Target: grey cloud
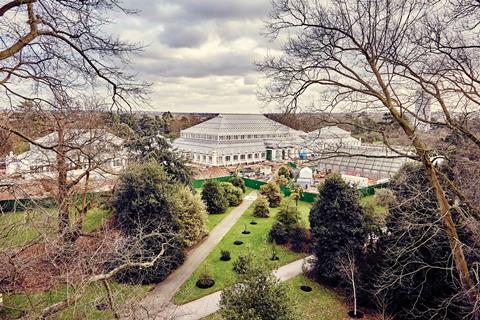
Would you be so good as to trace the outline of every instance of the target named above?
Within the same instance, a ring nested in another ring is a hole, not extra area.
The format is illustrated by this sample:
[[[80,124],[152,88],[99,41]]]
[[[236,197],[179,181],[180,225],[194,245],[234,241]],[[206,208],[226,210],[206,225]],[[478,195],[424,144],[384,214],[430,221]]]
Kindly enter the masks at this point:
[[[190,27],[181,25],[177,25],[169,24],[159,35],[159,40],[166,45],[173,48],[197,47],[204,43],[208,38],[208,33],[204,30],[197,28]]]
[[[252,63],[252,57],[247,53],[225,52],[227,53],[217,54],[213,53],[204,59],[197,58],[185,59],[181,59],[170,57],[165,57],[153,60],[146,61],[138,66],[141,71],[152,76],[161,77],[190,77],[194,78],[205,77],[215,75],[242,75],[254,71],[255,68]]]

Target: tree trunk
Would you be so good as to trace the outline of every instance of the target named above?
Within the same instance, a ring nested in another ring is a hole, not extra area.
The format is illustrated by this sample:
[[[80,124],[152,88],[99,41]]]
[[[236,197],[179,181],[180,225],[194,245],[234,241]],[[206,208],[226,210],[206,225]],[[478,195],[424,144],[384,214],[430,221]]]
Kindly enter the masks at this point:
[[[65,147],[65,134],[63,125],[59,123],[58,130],[58,146],[56,155],[57,165],[57,184],[58,190],[57,201],[58,205],[59,233],[66,237],[68,236],[70,223],[69,224],[68,199],[67,172],[66,154]]]

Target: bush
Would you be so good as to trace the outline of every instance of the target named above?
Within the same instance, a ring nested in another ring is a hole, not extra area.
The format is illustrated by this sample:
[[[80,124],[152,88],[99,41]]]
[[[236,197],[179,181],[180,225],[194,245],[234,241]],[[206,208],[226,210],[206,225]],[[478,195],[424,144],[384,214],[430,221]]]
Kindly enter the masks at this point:
[[[301,223],[300,212],[299,212],[297,207],[289,206],[283,206],[279,211],[276,216],[276,220],[279,222],[283,223],[285,225],[290,227],[297,224]]]
[[[291,245],[291,249],[295,252],[303,252],[307,253],[310,252],[310,243],[311,245],[310,235],[308,230],[304,228],[299,226],[295,226],[289,230],[289,236]]]
[[[296,320],[300,319],[298,311],[298,307],[294,299],[289,295],[287,286],[279,283],[279,281],[265,265],[258,264],[260,259],[253,259],[245,265],[244,272],[237,274],[237,284],[224,289],[222,293],[219,305],[220,309],[219,312],[222,318],[226,320],[260,320],[264,319],[273,320]]]
[[[387,209],[395,202],[395,195],[392,190],[388,189],[379,189],[375,191],[374,200],[375,204],[379,206],[383,207]]]
[[[271,208],[275,208],[279,206],[282,200],[282,197],[279,186],[276,184],[271,182],[269,183],[264,185],[260,188],[259,192],[260,194],[265,196],[267,199]]]
[[[225,195],[225,191],[219,183],[215,181],[207,181],[204,185],[202,192],[202,199],[207,207],[207,211],[211,214],[217,214],[224,213],[228,206],[228,201]]]
[[[201,230],[202,212],[197,212],[198,207],[186,188],[166,173],[162,166],[154,161],[150,161],[145,164],[132,166],[129,171],[122,176],[114,194],[112,204],[116,211],[116,217],[121,230],[125,237],[126,241],[116,257],[107,265],[107,269],[112,269],[128,262],[147,263],[158,257],[164,244],[169,241],[168,248],[159,259],[157,259],[152,267],[130,267],[116,274],[114,280],[125,283],[156,283],[163,280],[185,260],[184,252],[185,242],[176,241],[186,232],[194,233],[188,241],[195,241]],[[199,226],[189,226],[189,219]],[[185,207],[185,202],[189,203]]]
[[[279,168],[278,172],[278,176],[282,176],[289,180],[293,178],[293,174],[290,168],[286,166],[283,166]]]
[[[181,242],[170,239],[171,243],[160,259],[156,260],[153,266],[145,268],[137,267],[129,267],[117,273],[113,278],[117,282],[129,284],[153,284],[161,282],[165,279],[184,262],[185,256]],[[151,237],[141,240],[133,237],[129,237],[126,243],[117,256],[112,261],[107,264],[107,271],[111,271],[115,268],[124,264],[134,262],[143,263],[152,261],[160,253],[159,249],[165,242],[165,237]]]
[[[270,213],[268,208],[269,204],[267,198],[261,195],[255,200],[254,205],[253,214],[255,217],[268,218]]]
[[[233,176],[230,180],[230,182],[232,185],[241,189],[243,193],[246,191],[246,187],[245,184],[244,179],[238,176]]]
[[[199,275],[199,279],[197,280],[196,285],[199,288],[204,289],[212,287],[215,283],[211,272],[209,267],[206,264],[205,267],[201,274]]]
[[[221,254],[220,260],[224,261],[228,261],[231,260],[231,256],[229,251],[225,251],[223,250],[222,249]]]
[[[232,184],[227,182],[224,182],[220,183],[220,184],[223,189],[224,189],[224,193],[229,205],[232,206],[236,206],[240,205],[242,201],[242,197],[243,193],[241,189],[232,185]]]
[[[278,244],[287,244],[289,241],[289,234],[288,229],[283,223],[277,222],[275,223],[274,223],[269,233],[269,241],[271,242],[275,241]]]
[[[240,255],[235,261],[233,265],[233,271],[237,273],[238,274],[243,274],[247,273],[248,269],[248,266],[252,263],[254,258],[252,255],[248,254],[249,255]]]
[[[205,205],[198,196],[196,196],[186,187],[184,187],[179,190],[178,196],[180,201],[177,212],[178,221],[180,228],[180,239],[184,242],[185,246],[190,247],[196,243],[206,235],[208,234],[207,224],[208,216]]]

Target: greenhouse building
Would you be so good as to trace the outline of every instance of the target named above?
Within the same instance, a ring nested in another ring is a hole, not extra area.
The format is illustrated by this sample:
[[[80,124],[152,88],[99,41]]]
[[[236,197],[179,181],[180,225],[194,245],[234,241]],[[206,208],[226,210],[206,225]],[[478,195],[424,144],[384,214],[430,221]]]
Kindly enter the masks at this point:
[[[180,138],[174,141],[173,146],[188,157],[192,162],[211,166],[226,166],[242,164],[250,164],[268,160],[272,161],[293,159],[298,156],[298,147],[300,143],[300,137],[304,132],[295,130],[272,120],[261,114],[221,114],[216,117],[189,128],[181,131]]]

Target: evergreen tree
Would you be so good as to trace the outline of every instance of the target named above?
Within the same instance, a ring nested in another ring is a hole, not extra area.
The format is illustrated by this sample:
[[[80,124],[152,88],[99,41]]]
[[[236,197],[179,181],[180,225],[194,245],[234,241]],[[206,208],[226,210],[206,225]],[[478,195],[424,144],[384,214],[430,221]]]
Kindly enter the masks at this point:
[[[254,206],[253,215],[256,217],[266,218],[269,217],[270,212],[269,211],[269,204],[267,199],[265,196],[259,195],[256,200],[255,199]]]
[[[179,195],[185,195],[185,187],[168,175],[161,165],[152,160],[145,164],[132,166],[122,177],[113,197],[113,206],[116,211],[116,220],[126,238],[125,245],[120,251],[118,256],[110,263],[109,267],[114,268],[119,265],[132,261],[140,263],[153,261],[160,253],[168,242],[165,253],[149,268],[142,268],[130,267],[118,273],[114,278],[118,281],[128,283],[155,283],[163,280],[184,261],[184,251],[185,243],[180,240],[180,236],[185,232],[183,228],[187,225],[177,213],[187,210],[184,206],[185,197]],[[203,214],[200,212],[190,212],[190,214]]]
[[[282,195],[279,186],[275,183],[271,182],[264,185],[260,188],[259,193],[264,196],[268,199],[269,205],[271,208],[275,208],[279,206],[281,203],[282,199]]]
[[[244,191],[245,193],[246,188],[245,184],[244,179],[238,176],[234,176],[230,179],[230,183],[235,186],[241,189],[243,193]]]
[[[219,183],[224,190],[224,192],[225,196],[230,206],[236,206],[240,205],[242,201],[242,197],[243,193],[241,189],[235,186],[228,182]]]
[[[314,274],[320,281],[330,285],[339,285],[345,277],[341,267],[341,263],[348,254],[361,255],[362,249],[366,242],[366,234],[363,225],[363,211],[357,191],[353,188],[347,185],[340,175],[334,174],[326,178],[319,188],[319,195],[317,200],[310,212],[310,218],[311,232],[313,243],[313,252],[315,256]]]
[[[217,214],[224,213],[228,207],[228,201],[225,195],[225,192],[219,182],[213,181],[209,181],[204,184],[202,192],[202,199],[207,207],[207,211],[211,214]]]

